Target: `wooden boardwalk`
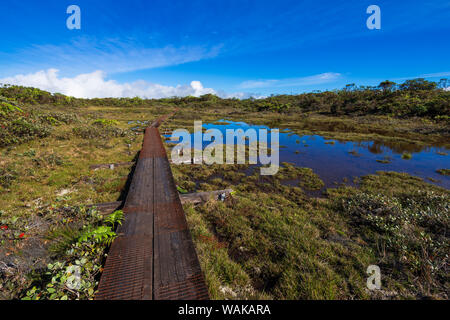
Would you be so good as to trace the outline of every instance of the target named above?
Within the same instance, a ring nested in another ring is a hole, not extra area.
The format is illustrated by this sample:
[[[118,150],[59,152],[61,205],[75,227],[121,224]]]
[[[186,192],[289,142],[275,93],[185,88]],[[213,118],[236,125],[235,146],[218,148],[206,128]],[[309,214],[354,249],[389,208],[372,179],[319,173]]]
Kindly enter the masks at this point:
[[[173,178],[168,159],[157,127],[167,116],[155,121],[145,132],[143,145],[124,206],[125,220],[118,230],[118,237],[111,246],[100,281],[98,292],[95,298],[99,300],[170,300],[174,299],[183,300],[209,299],[209,295],[191,236],[187,224],[185,216]]]

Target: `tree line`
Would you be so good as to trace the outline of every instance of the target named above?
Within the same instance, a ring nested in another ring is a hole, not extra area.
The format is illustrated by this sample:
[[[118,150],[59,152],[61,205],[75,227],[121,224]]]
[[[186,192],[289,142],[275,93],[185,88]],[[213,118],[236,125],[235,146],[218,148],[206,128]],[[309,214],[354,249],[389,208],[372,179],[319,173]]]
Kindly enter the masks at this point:
[[[57,93],[51,93],[35,88],[12,85],[0,85],[0,96],[25,104],[50,104],[62,106],[82,107],[87,105],[126,107],[144,106],[171,106],[201,108],[229,107],[251,111],[287,113],[294,112],[317,112],[332,115],[356,115],[373,114],[388,115],[398,117],[410,117],[414,116],[448,120],[450,115],[450,81],[442,78],[438,83],[420,78],[419,79],[407,80],[400,84],[387,80],[382,82],[377,86],[357,86],[353,84],[346,85],[343,89],[330,91],[318,91],[307,93],[288,95],[273,95],[260,99],[251,98],[245,99],[230,98],[224,99],[210,93],[199,97],[188,96],[157,99],[127,98],[104,98],[84,99],[76,98]]]

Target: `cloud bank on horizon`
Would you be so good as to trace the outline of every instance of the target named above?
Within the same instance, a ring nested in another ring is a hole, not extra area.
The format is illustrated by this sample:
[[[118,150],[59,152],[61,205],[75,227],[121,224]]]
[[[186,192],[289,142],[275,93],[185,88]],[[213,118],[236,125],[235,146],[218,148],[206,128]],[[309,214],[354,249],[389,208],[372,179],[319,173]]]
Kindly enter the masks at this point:
[[[189,85],[166,86],[141,80],[136,81],[129,83],[119,83],[114,80],[106,80],[106,73],[100,70],[89,73],[81,74],[71,78],[67,77],[58,77],[59,70],[55,69],[49,69],[45,71],[39,71],[35,73],[15,76],[0,79],[0,83],[5,84],[33,87],[53,93],[60,93],[79,98],[104,98],[111,97],[118,98],[129,97],[154,98],[156,99],[170,97],[199,96],[207,94],[213,94],[225,98],[247,98],[251,96],[258,98],[259,96],[248,93],[239,92],[230,94],[210,88],[204,88],[200,81],[191,81]]]
[[[80,98],[116,98],[137,97],[151,99],[192,96],[198,97],[207,94],[213,94],[223,98],[233,98],[244,99],[252,97],[255,98],[265,98],[265,95],[246,92],[240,92],[228,93],[222,90],[216,90],[212,88],[205,88],[200,81],[194,80],[188,84],[173,86],[168,86],[150,82],[143,80],[139,80],[132,82],[120,83],[115,80],[106,80],[106,73],[100,70],[89,73],[80,74],[73,77],[59,77],[59,69],[50,69],[28,74],[20,74],[12,77],[0,78],[0,84],[17,85],[28,87],[33,87],[53,93],[61,93],[65,95]],[[257,89],[269,87],[302,86],[332,83],[341,78],[342,74],[329,72],[305,77],[284,79],[254,80],[243,81],[238,87],[244,89]],[[450,87],[443,89],[450,92]]]

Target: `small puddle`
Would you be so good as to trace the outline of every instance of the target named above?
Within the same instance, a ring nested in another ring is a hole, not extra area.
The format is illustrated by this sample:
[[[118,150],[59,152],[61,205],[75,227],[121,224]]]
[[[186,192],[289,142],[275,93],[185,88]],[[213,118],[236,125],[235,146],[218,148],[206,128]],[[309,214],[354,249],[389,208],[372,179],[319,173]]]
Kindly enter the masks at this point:
[[[426,181],[445,188],[450,189],[450,177],[438,174],[436,170],[450,167],[449,149],[436,146],[427,146],[404,143],[369,141],[356,142],[352,141],[340,141],[332,139],[326,139],[319,135],[301,135],[294,134],[288,129],[284,129],[279,132],[280,156],[280,163],[289,162],[301,167],[311,168],[324,182],[326,187],[334,187],[340,183],[352,184],[355,178],[380,171],[390,171],[403,172],[422,178]],[[252,128],[257,130],[261,128],[271,129],[265,126],[251,125],[244,122],[235,122],[228,120],[220,120],[213,123],[202,124],[205,129],[218,129],[225,135],[226,129],[241,129],[246,130]],[[404,153],[410,154],[411,158],[405,159]],[[203,147],[207,146],[211,142],[204,142]],[[295,182],[289,181],[285,184],[292,184]],[[194,137],[191,135],[192,143]]]
[[[146,120],[140,121],[142,120],[131,120],[126,123],[129,125],[133,125],[130,129],[131,131],[136,132],[141,132],[145,130],[148,126],[150,122]]]

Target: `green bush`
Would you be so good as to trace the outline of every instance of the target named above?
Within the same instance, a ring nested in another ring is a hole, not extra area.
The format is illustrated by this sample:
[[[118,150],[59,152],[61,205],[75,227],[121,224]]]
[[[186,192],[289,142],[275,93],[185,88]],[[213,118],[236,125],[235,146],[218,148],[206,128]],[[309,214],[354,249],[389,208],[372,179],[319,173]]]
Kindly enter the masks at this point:
[[[68,113],[59,113],[55,112],[53,113],[43,114],[39,114],[38,117],[40,121],[49,125],[54,126],[58,126],[62,124],[70,124],[74,123],[79,122],[78,116],[74,114]]]
[[[239,108],[246,110],[285,113],[294,111],[307,112],[311,111],[329,113],[334,115],[355,114],[385,114],[400,117],[411,117],[416,116],[433,118],[450,116],[450,92],[438,87],[436,83],[421,79],[413,79],[401,84],[385,81],[378,86],[365,86],[347,85],[344,89],[324,92],[316,92],[293,95],[274,95],[261,99],[250,98],[241,100],[234,98],[224,99],[210,94],[199,97],[177,97],[158,99],[142,99],[138,97],[130,98],[108,98],[80,99],[56,93],[54,94],[34,88],[6,85],[0,88],[0,96],[26,104],[49,104],[57,106],[70,106],[77,107],[90,105],[97,106],[131,107],[140,106],[144,107],[155,106],[173,106],[182,107],[188,105],[192,108],[213,108],[219,106]],[[111,120],[99,119],[95,123],[106,124]]]
[[[118,122],[117,120],[105,119],[98,119],[93,122],[94,126],[95,125],[103,127],[110,127],[115,126],[119,123]]]
[[[51,131],[51,127],[41,119],[33,114],[26,113],[18,106],[12,103],[7,103],[3,101],[0,101],[1,110],[0,113],[0,147],[8,146],[9,145],[22,143],[37,138],[42,138],[48,136]]]
[[[376,195],[360,192],[343,199],[338,209],[353,221],[358,233],[366,235],[365,241],[369,242],[374,248],[386,247],[383,259],[387,269],[398,270],[397,278],[415,278],[423,282],[422,286],[432,287],[443,281],[446,277],[446,271],[443,267],[446,263],[450,242],[446,231],[450,227],[450,223],[448,195],[437,193],[433,191],[421,191],[412,193],[398,194],[396,196]]]
[[[0,99],[0,116],[5,116],[10,113],[19,112],[24,112],[20,108],[11,102],[6,100]]]

